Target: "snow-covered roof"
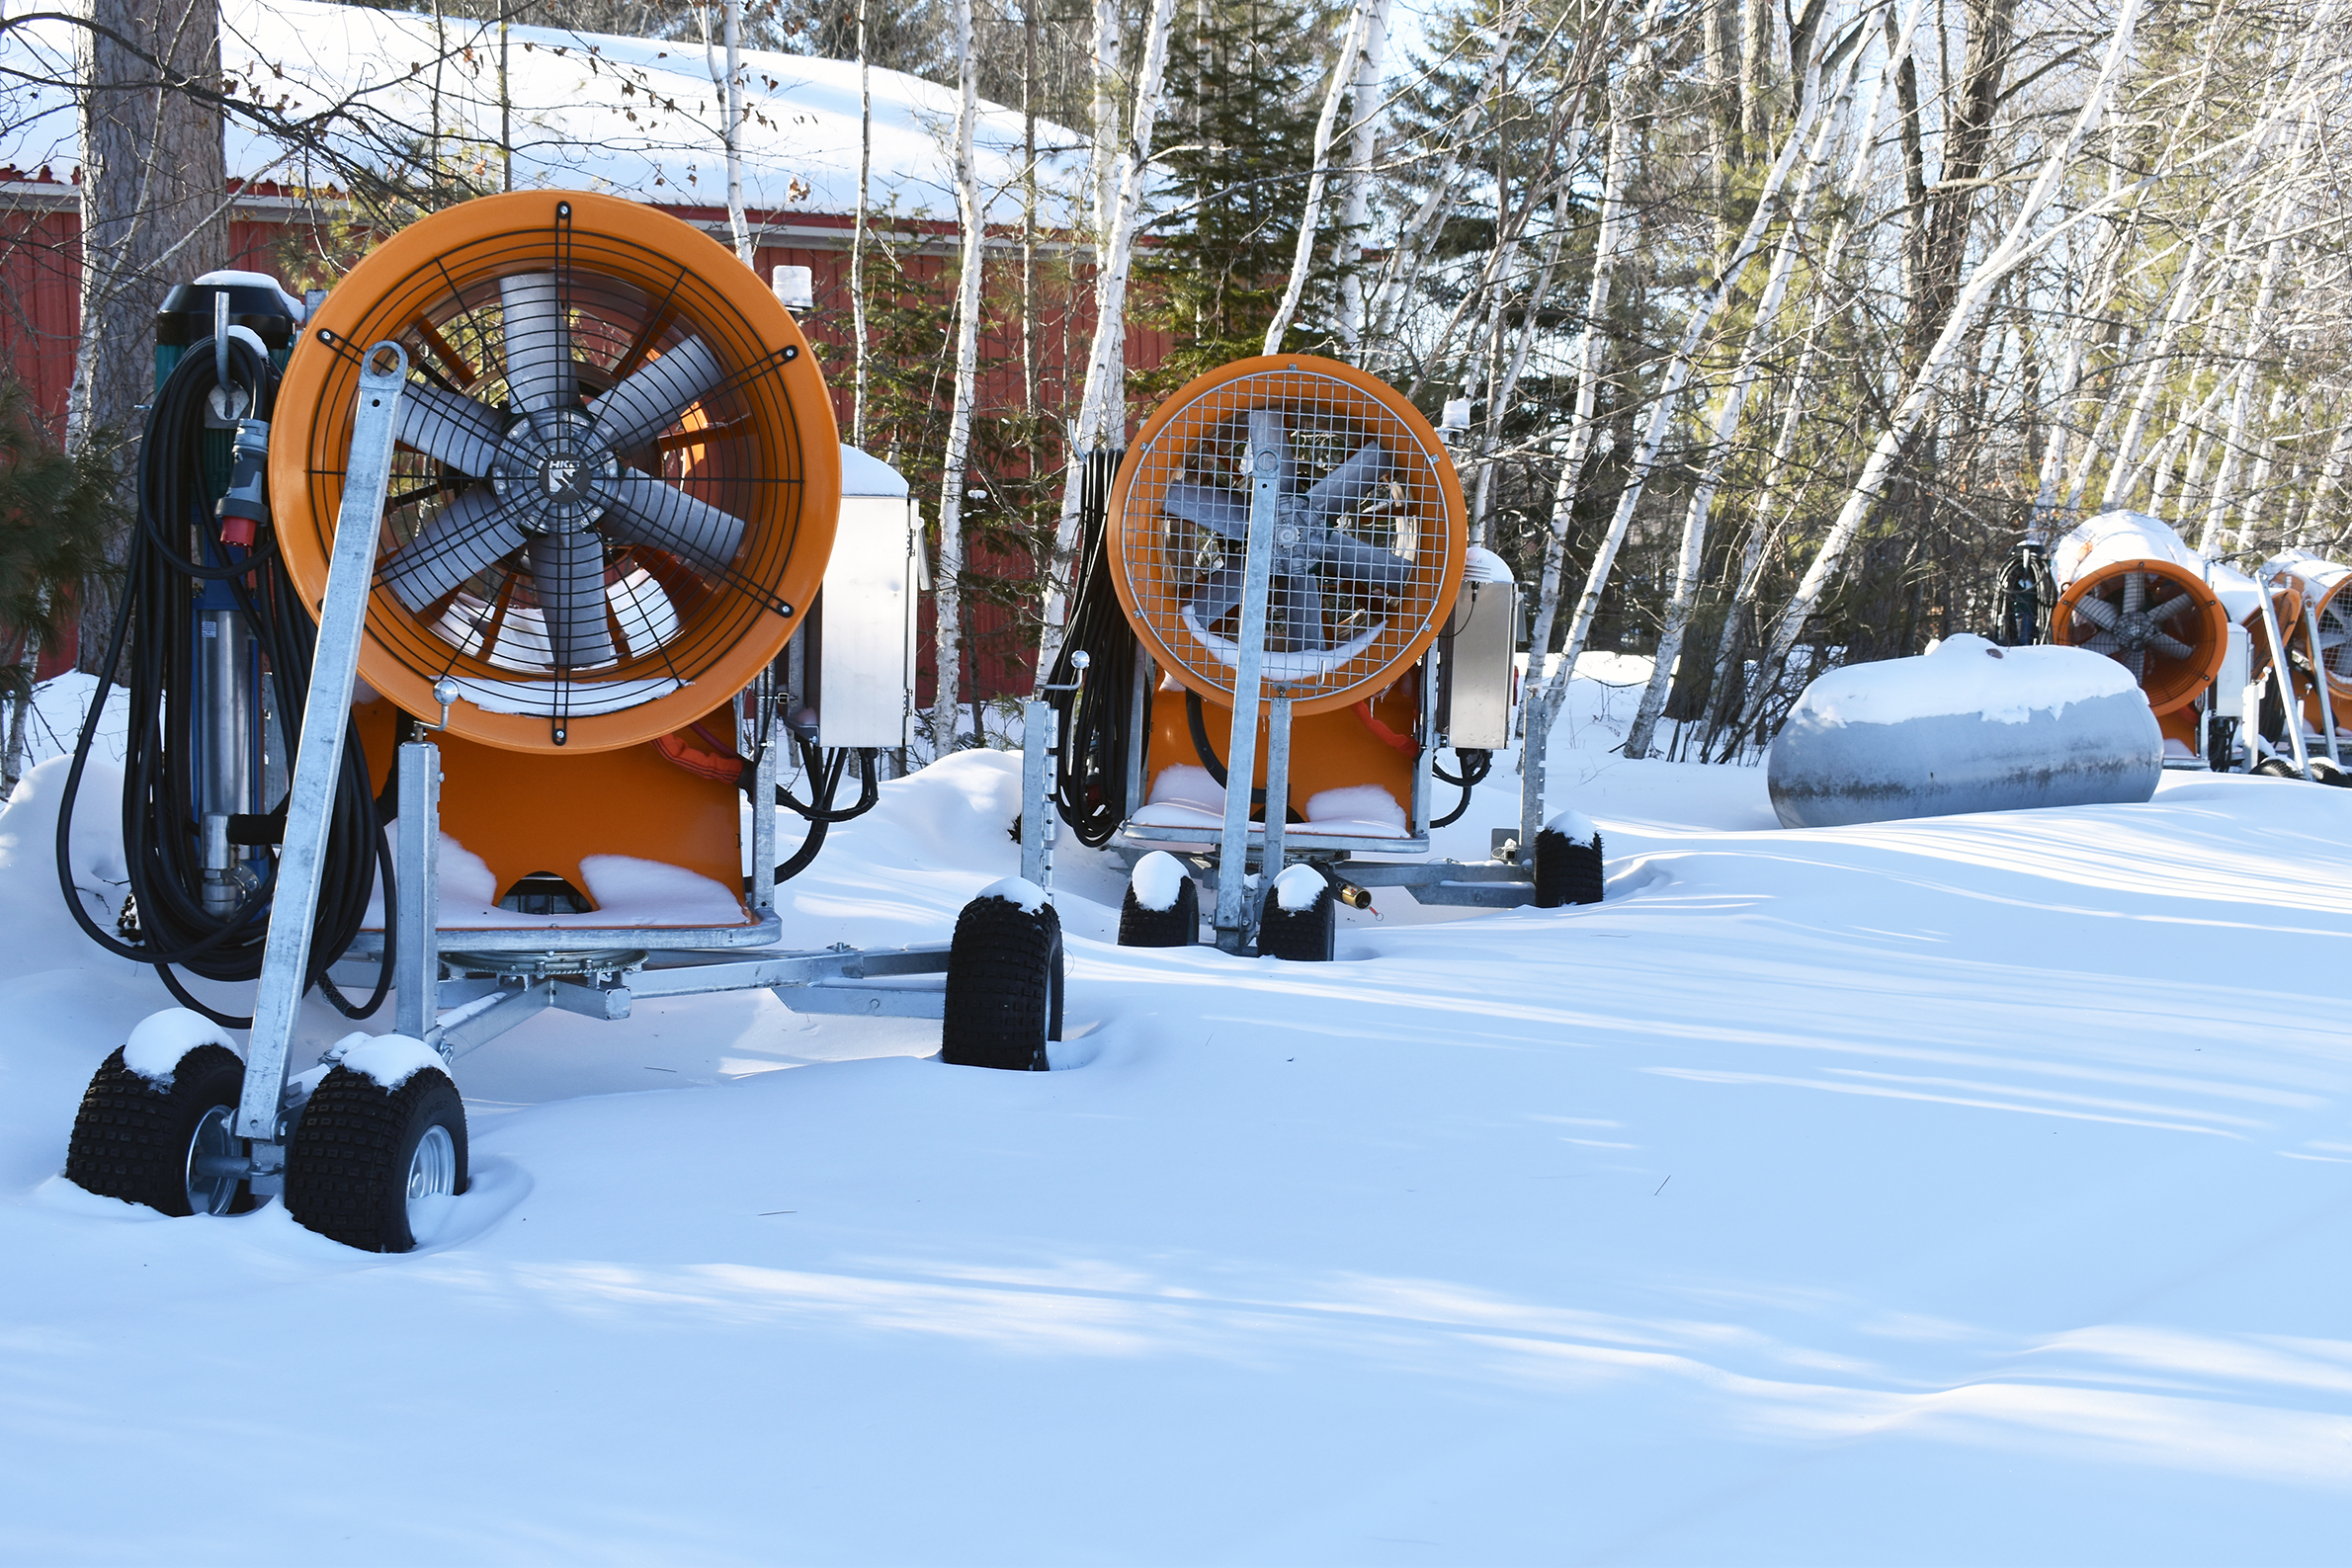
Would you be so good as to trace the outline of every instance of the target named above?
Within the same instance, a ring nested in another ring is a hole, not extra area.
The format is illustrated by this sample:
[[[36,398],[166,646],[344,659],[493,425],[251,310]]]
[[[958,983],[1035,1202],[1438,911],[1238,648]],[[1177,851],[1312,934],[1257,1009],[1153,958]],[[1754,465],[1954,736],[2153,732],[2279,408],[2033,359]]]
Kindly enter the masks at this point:
[[[499,34],[497,24],[297,0],[223,0],[222,61],[239,97],[295,120],[342,108],[326,137],[338,157],[380,169],[424,154],[439,126],[443,154],[493,185],[499,176]],[[656,41],[514,25],[506,46],[515,185],[604,191],[666,206],[725,206],[727,171],[720,139],[722,52],[694,41]],[[740,56],[747,119],[741,133],[745,203],[756,213],[847,214],[855,210],[860,143],[859,70],[854,63],[746,48]],[[954,220],[954,90],[896,71],[874,69],[871,208],[879,214]],[[8,72],[10,108],[0,118],[0,165],[67,181],[79,165],[78,115],[63,89],[26,85],[22,74],[71,77],[74,38],[66,23],[42,21],[0,36],[0,69]],[[232,116],[225,137],[228,175],[253,184],[318,188],[336,184],[332,164]],[[1018,221],[1025,124],[1019,112],[983,103],[975,133],[975,163],[992,222]],[[1082,180],[1081,138],[1060,126],[1040,123],[1040,222],[1058,228]]]

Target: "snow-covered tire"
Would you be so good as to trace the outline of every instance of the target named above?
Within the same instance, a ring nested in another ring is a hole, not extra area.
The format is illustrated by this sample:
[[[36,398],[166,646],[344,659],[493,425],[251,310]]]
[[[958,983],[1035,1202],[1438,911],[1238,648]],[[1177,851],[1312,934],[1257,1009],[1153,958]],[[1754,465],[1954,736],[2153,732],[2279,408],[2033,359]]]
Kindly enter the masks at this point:
[[[2262,761],[2251,770],[2255,776],[2301,781],[2303,777],[2290,760],[2283,757],[2273,756]]]
[[[1009,898],[985,894],[967,904],[960,914],[953,938],[947,974],[941,1056],[948,1064],[1014,1070],[1049,1071],[1047,1041],[1061,1038],[1064,947],[1057,913],[1050,902],[1030,909]]]
[[[2339,787],[2352,786],[2352,774],[2336,764],[2331,758],[2315,756],[2310,759],[2310,778],[2312,782]]]
[[[350,1067],[338,1066],[321,1082],[304,1109],[286,1154],[286,1205],[297,1222],[322,1235],[364,1251],[403,1254],[417,1246],[415,1203],[462,1194],[467,1188],[467,1141],[462,1097],[446,1072],[422,1067],[391,1090]]]
[[[171,1215],[241,1212],[253,1205],[245,1183],[206,1177],[194,1167],[201,1153],[233,1154],[228,1129],[242,1090],[244,1064],[225,1046],[207,1042],[184,1054],[165,1086],[126,1068],[122,1047],[108,1056],[87,1087],[73,1126],[64,1175],[93,1194],[144,1204]]]
[[[1188,874],[1179,885],[1172,907],[1162,910],[1147,909],[1139,903],[1132,881],[1123,900],[1118,933],[1118,946],[1135,948],[1163,948],[1192,946],[1198,942],[1200,921],[1198,886]]]
[[[1260,955],[1296,961],[1330,961],[1334,958],[1337,903],[1333,890],[1326,883],[1306,909],[1294,911],[1283,908],[1278,898],[1270,895],[1261,914],[1257,944]]]
[[[1602,838],[1596,831],[1586,843],[1579,843],[1559,831],[1547,827],[1538,833],[1534,862],[1535,906],[1548,909],[1571,905],[1595,904],[1603,901],[1604,866]]]

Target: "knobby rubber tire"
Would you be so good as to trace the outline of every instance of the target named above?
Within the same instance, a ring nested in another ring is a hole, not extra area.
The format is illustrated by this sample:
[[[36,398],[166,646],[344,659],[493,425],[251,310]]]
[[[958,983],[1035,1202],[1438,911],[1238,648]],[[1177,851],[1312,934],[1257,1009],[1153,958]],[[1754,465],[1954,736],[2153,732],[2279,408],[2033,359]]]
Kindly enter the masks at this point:
[[[1149,910],[1138,904],[1132,881],[1123,900],[1118,931],[1118,946],[1135,948],[1164,948],[1192,946],[1198,942],[1200,921],[1198,885],[1189,874],[1182,878],[1174,904],[1166,910]]]
[[[215,1042],[192,1048],[178,1063],[168,1086],[156,1084],[126,1067],[122,1047],[108,1056],[87,1087],[72,1129],[64,1175],[93,1194],[144,1204],[176,1217],[192,1214],[186,1184],[189,1145],[206,1113],[216,1107],[235,1108],[241,1095],[244,1065],[233,1052]],[[242,1187],[230,1211],[241,1212],[253,1205]]]
[[[1034,914],[1008,899],[993,896],[971,900],[960,914],[951,945],[943,1019],[942,1059],[950,1064],[1012,1070],[1049,1071],[1047,1041],[1061,1037],[1063,941],[1056,910],[1045,903]]]
[[[1261,914],[1257,945],[1260,955],[1295,961],[1332,961],[1335,952],[1336,899],[1332,888],[1326,883],[1306,910],[1292,911],[1282,908],[1278,897],[1270,893]]]
[[[1603,901],[1604,877],[1603,842],[1597,832],[1589,845],[1572,843],[1565,835],[1548,828],[1538,833],[1535,854],[1534,878],[1536,907],[1549,909],[1569,905],[1597,904]]]
[[[468,1183],[467,1139],[462,1098],[450,1077],[439,1069],[421,1068],[390,1091],[364,1073],[339,1065],[321,1082],[304,1109],[286,1154],[286,1204],[294,1219],[313,1231],[363,1251],[404,1253],[416,1246],[407,1209],[407,1183],[411,1159],[427,1128],[437,1121],[447,1129],[456,1149],[456,1194],[465,1193]]]

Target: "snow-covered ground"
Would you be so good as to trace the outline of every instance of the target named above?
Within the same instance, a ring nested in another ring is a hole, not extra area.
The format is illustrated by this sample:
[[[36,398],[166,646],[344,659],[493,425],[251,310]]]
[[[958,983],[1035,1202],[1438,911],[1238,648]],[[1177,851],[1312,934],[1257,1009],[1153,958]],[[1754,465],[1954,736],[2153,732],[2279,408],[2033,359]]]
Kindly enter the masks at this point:
[[[457,1064],[472,1123],[475,1185],[435,1246],[407,1257],[360,1256],[298,1229],[281,1213],[174,1221],[83,1194],[54,1177],[87,1074],[164,995],[152,978],[88,949],[58,915],[48,848],[59,765],[38,770],[0,820],[0,1560],[369,1562],[2341,1563],[2352,1518],[2352,1046],[2340,994],[2352,969],[2352,794],[2273,780],[2172,776],[2152,803],[1790,832],[1774,830],[1760,771],[1628,762],[1602,750],[1635,694],[1579,684],[1554,758],[1554,798],[1599,820],[1612,873],[1602,906],[1425,920],[1384,896],[1385,919],[1351,914],[1329,967],[1111,947],[1117,873],[1065,844],[1058,888],[1071,943],[1070,1034],[1049,1076],[944,1067],[933,1025],[798,1018],[765,995],[651,1004],[613,1026],[548,1013]],[[899,783],[790,887],[795,943],[938,941],[964,898],[1015,867],[1016,757],[966,753]],[[1445,848],[1471,855],[1516,814],[1516,775],[1504,760]],[[94,886],[110,873],[103,809],[78,860]],[[344,1028],[310,1014],[312,1046]]]

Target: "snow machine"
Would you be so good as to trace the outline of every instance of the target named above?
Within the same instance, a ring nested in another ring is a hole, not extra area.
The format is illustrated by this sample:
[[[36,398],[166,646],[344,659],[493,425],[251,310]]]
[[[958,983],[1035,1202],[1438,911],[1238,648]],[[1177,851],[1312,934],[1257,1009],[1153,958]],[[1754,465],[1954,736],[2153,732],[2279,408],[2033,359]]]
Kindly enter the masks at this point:
[[[2060,538],[2051,550],[2051,569],[2060,591],[2051,626],[2051,641],[2103,654],[2125,667],[2142,692],[2164,734],[2167,766],[2206,767],[2226,752],[2234,715],[2219,698],[2226,696],[2226,666],[2242,684],[2247,648],[2241,625],[2259,598],[2244,575],[2196,554],[2167,525],[2150,516],[2120,510],[2093,517]]]
[[[435,1203],[466,1188],[466,1127],[449,1062],[547,1008],[612,1021],[640,998],[765,987],[797,1011],[940,1017],[948,1061],[1041,1069],[1060,1013],[1059,926],[1034,887],[1000,883],[965,909],[952,944],[882,952],[781,950],[776,886],[811,862],[828,829],[876,802],[881,751],[907,743],[916,534],[903,480],[838,442],[825,384],[791,313],[729,251],[668,214],[603,196],[540,192],[486,198],[429,216],[372,251],[330,294],[294,302],[266,279],[222,274],[173,291],[141,474],[142,520],[108,668],[132,647],[132,747],[124,814],[134,897],[110,931],[64,885],[65,901],[95,941],[155,967],[187,1007],[151,1019],[97,1071],[73,1130],[66,1175],[90,1190],[179,1213],[231,1211],[275,1195],[308,1227],[362,1249],[407,1251]],[[394,1035],[354,1034],[309,1072],[289,1075],[297,1009],[312,989],[356,1019],[394,999]],[[250,1019],[208,1008],[176,977],[257,981]],[[777,863],[776,804],[809,823],[799,850]],[[105,696],[101,690],[70,776],[60,846]],[[807,777],[805,800],[779,784],[788,751]]]
[[[1196,378],[1162,403],[1112,474],[1096,473],[1088,568],[1071,617],[1071,650],[1046,689],[1071,733],[1053,795],[1083,841],[1107,846],[1132,868],[1120,939],[1131,945],[1194,944],[1205,890],[1216,944],[1226,951],[1327,959],[1339,901],[1369,908],[1371,887],[1402,886],[1423,903],[1494,907],[1560,903],[1590,883],[1597,898],[1598,836],[1546,830],[1540,751],[1527,771],[1520,825],[1491,832],[1491,860],[1428,861],[1431,830],[1456,820],[1513,729],[1519,613],[1516,584],[1500,558],[1468,545],[1464,492],[1443,443],[1407,398],[1357,368],[1309,355],[1242,359]],[[1440,781],[1462,790],[1462,804],[1440,816],[1431,797]],[[1460,771],[1444,772],[1438,755],[1451,748]],[[1543,736],[1548,713],[1526,727]]]
[[[2255,767],[2276,774],[2292,773],[2339,785],[2352,782],[2345,768],[2346,726],[2352,723],[2352,649],[2346,646],[2352,627],[2352,568],[2301,549],[2289,549],[2263,563],[2256,576],[2268,591],[2262,633],[2256,640],[2256,676],[2263,682],[2258,710],[2249,729],[2253,749],[2265,754]]]

